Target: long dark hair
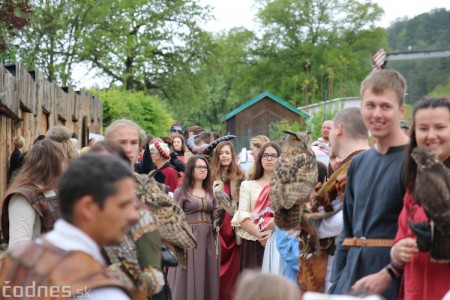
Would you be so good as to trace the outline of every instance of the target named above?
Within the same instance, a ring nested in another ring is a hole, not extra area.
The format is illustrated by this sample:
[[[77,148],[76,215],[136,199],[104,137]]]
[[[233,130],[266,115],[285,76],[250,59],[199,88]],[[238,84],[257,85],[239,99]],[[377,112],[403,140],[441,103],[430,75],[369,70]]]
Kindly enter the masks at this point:
[[[250,178],[252,180],[256,180],[260,178],[264,175],[264,170],[262,166],[262,156],[267,148],[270,147],[274,148],[277,152],[277,153],[279,157],[282,151],[281,148],[278,143],[274,142],[268,142],[263,145],[259,151],[257,156],[254,162],[254,168]]]
[[[186,168],[185,175],[182,186],[185,191],[191,190],[194,186],[195,182],[193,174],[195,168],[194,168],[197,160],[202,160],[206,163],[207,169],[207,175],[205,179],[204,179],[202,183],[202,187],[206,192],[207,194],[211,194],[212,196],[212,177],[211,172],[208,161],[203,155],[193,155],[188,161]]]
[[[406,180],[407,187],[410,191],[414,191],[416,175],[417,171],[417,166],[414,160],[411,156],[413,149],[417,146],[417,142],[415,132],[415,126],[416,128],[415,119],[416,115],[418,111],[422,109],[444,107],[442,108],[446,108],[450,111],[450,101],[445,98],[423,98],[417,102],[414,106],[413,111],[413,120],[412,124],[410,144],[409,143],[407,162],[407,182]]]

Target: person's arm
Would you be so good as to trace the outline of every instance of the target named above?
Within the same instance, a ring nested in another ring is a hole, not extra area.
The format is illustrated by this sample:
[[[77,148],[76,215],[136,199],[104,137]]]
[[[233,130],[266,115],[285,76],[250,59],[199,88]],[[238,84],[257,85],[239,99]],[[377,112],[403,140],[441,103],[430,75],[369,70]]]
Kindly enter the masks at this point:
[[[250,197],[251,193],[250,181],[243,181],[240,188],[239,197],[239,206],[237,211],[233,217],[232,222],[232,226],[239,226],[243,228],[247,232],[259,238],[261,238],[258,230],[256,226],[251,219],[251,201]]]
[[[34,209],[22,195],[16,193],[11,199],[8,206],[9,216],[9,234],[10,238],[8,247],[10,249],[19,244],[24,242],[31,241],[33,238],[34,227],[36,222],[40,223],[39,217],[37,213]],[[39,228],[40,231],[40,225]]]
[[[171,152],[170,156],[171,156],[170,162],[175,168],[178,172],[185,172],[185,167],[184,163],[180,160],[178,158],[175,152]]]

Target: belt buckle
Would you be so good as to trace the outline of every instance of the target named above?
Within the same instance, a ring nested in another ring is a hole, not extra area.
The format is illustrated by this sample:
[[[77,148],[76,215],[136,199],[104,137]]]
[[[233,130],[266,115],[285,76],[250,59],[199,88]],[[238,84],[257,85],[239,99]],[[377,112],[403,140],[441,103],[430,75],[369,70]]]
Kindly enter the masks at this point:
[[[365,247],[367,246],[367,239],[364,237],[359,238],[362,240],[362,246]]]

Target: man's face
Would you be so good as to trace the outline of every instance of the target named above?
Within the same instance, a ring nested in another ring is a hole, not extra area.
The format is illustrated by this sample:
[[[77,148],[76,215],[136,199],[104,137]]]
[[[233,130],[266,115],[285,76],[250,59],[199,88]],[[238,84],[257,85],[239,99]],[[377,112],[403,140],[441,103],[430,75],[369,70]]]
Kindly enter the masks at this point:
[[[130,127],[118,127],[115,131],[108,139],[108,141],[119,143],[123,148],[127,156],[133,164],[137,161],[139,153],[140,137],[139,132],[137,129]]]
[[[399,121],[403,116],[405,109],[404,105],[400,106],[399,100],[397,99],[397,95],[393,89],[388,89],[379,94],[374,94],[370,88],[369,88],[364,91],[362,98],[362,104],[361,111],[364,123],[374,138],[379,139],[388,138],[394,135],[399,128]]]
[[[322,137],[326,140],[330,139],[329,138],[329,134],[331,130],[333,125],[332,121],[325,121],[322,126]]]
[[[130,224],[137,221],[138,217],[135,190],[135,181],[131,178],[126,178],[116,182],[117,193],[107,198],[102,209],[98,205],[96,220],[97,227],[96,233],[98,241],[100,245],[105,245],[122,242]]]

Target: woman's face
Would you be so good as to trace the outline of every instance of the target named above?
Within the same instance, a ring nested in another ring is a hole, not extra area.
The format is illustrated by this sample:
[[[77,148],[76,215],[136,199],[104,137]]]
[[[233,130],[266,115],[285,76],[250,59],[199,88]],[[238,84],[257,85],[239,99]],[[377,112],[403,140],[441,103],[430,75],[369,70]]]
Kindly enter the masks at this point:
[[[202,159],[197,159],[194,166],[193,174],[194,180],[203,181],[207,176],[208,172],[208,168],[206,162]]]
[[[174,150],[179,151],[183,150],[182,149],[182,142],[181,138],[177,137],[175,137],[174,139],[173,137],[173,141],[172,143]]]
[[[232,158],[231,149],[229,145],[224,145],[219,152],[219,156],[220,164],[222,167],[226,167],[230,166]]]
[[[416,113],[415,118],[415,133],[417,144],[420,146],[426,146],[431,150],[443,161],[450,156],[450,111],[445,107],[438,107],[434,108],[419,109]]]
[[[250,146],[251,151],[250,152],[254,159],[256,159],[258,154],[260,150],[261,149],[257,147],[251,143]]]
[[[273,171],[278,158],[278,153],[275,148],[269,146],[264,150],[261,158],[261,162],[262,166],[265,171]]]

